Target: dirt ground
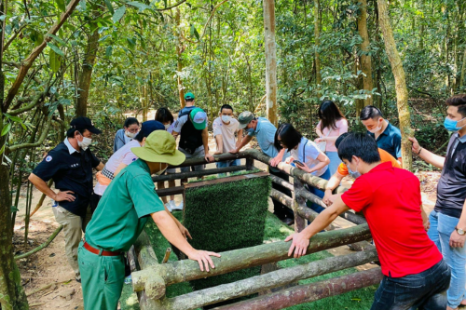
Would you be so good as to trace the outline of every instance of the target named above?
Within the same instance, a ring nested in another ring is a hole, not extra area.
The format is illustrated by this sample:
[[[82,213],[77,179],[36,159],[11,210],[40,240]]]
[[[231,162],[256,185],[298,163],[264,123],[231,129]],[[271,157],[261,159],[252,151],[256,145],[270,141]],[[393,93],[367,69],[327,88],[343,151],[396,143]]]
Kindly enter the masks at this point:
[[[24,259],[17,261],[21,271],[22,282],[27,293],[31,309],[45,309],[49,310],[62,309],[83,309],[83,303],[81,285],[75,281],[73,272],[69,266],[65,254],[63,233],[60,233],[48,247]],[[45,199],[43,207],[30,219],[28,243],[24,246],[24,233],[25,225],[24,220],[25,198],[25,191],[21,196],[18,215],[14,226],[15,234],[14,239],[16,255],[33,249],[47,240],[47,239],[59,225],[53,216],[50,199]],[[421,181],[423,203],[427,213],[434,208],[436,196],[436,185],[440,176],[439,172],[423,172],[418,174]],[[330,250],[333,255],[342,255],[350,253],[348,246]],[[344,219],[338,219],[335,225],[342,228],[352,225]],[[40,192],[34,189],[32,207],[36,205],[41,196]],[[373,268],[373,264],[365,264],[361,269]],[[349,186],[352,180],[344,180],[344,185]],[[258,168],[265,168],[264,164],[257,163]],[[176,204],[180,202],[181,196],[176,196]],[[214,164],[210,164],[207,168],[215,168]],[[269,204],[273,212],[271,200]]]

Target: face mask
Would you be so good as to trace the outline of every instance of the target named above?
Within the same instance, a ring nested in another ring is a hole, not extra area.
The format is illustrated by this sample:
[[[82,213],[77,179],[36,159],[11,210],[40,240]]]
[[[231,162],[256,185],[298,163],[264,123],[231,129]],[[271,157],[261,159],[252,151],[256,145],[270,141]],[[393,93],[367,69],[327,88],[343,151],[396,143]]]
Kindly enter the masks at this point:
[[[222,115],[221,118],[224,123],[229,123],[231,120],[231,116],[226,115]]]
[[[444,122],[444,127],[449,131],[456,132],[464,127],[465,126],[459,127],[457,127],[458,122],[459,122],[463,121],[466,117],[458,121],[456,121],[452,120],[447,117]]]
[[[128,131],[125,131],[125,135],[129,138],[134,139],[134,137],[138,134],[136,133],[132,133]]]
[[[380,126],[373,129],[369,130],[368,131],[374,134],[378,132],[382,129],[382,123]]]
[[[355,179],[361,176],[361,175],[362,174],[357,171],[352,171],[348,166],[348,171],[351,176]]]
[[[168,130],[170,126],[170,124],[165,124],[167,125],[164,125],[166,130]]]
[[[91,144],[92,143],[92,139],[85,137],[81,134],[81,135],[83,138],[83,140],[81,141],[77,140],[79,147],[84,151],[86,151]]]

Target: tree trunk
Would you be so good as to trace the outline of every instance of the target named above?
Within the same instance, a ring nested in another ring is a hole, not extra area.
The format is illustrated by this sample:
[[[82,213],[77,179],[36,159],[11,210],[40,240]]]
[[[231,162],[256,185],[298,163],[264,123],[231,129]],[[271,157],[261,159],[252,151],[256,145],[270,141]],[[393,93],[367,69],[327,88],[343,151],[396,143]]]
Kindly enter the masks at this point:
[[[276,126],[278,125],[277,94],[277,70],[276,55],[275,32],[275,4],[274,0],[264,0],[263,3],[265,45],[266,63],[266,105],[267,117],[271,123]]]
[[[90,86],[91,86],[91,79],[97,53],[99,46],[99,42],[98,42],[100,35],[98,31],[99,30],[98,25],[94,22],[95,18],[91,18],[89,25],[90,31],[92,31],[88,38],[85,55],[84,56],[83,61],[79,75],[78,93],[77,104],[75,110],[76,116],[87,116],[87,109]],[[99,11],[94,10],[93,17],[97,16]]]
[[[178,38],[176,46],[177,62],[177,85],[179,97],[180,105],[181,110],[185,105],[184,92],[184,90],[181,79],[180,75],[183,69],[182,56],[182,54],[184,50],[182,42],[182,34],[181,32],[182,30],[180,26],[181,20],[180,14],[181,16],[180,9],[178,8],[176,9],[175,20],[176,24],[177,38]]]
[[[464,80],[466,69],[466,47],[464,53],[462,60],[462,65],[460,78],[459,85],[459,89],[461,90],[463,88],[464,84]]]
[[[373,89],[372,72],[371,56],[367,54],[370,52],[370,45],[368,33],[367,28],[367,14],[366,10],[367,6],[367,0],[359,0],[360,9],[360,13],[358,17],[358,28],[359,34],[363,40],[359,47],[361,52],[360,61],[360,67],[364,75],[362,78],[363,89],[370,92]],[[373,100],[372,95],[370,97],[364,100],[364,106],[372,105]],[[360,110],[356,113],[357,117],[360,113]]]
[[[412,170],[412,162],[411,143],[408,139],[408,137],[414,135],[410,125],[410,115],[408,103],[408,92],[405,79],[405,73],[402,64],[402,62],[397,50],[389,18],[388,6],[386,0],[377,0],[380,26],[383,33],[387,55],[390,62],[395,80],[396,93],[397,97],[397,106],[398,110],[401,134],[402,134],[402,167],[405,169]]]
[[[320,44],[320,0],[315,0],[314,3],[315,8],[314,9],[314,20],[315,52],[315,63],[316,81],[316,85],[320,85],[321,83],[321,71],[320,73],[321,68],[319,52]]]

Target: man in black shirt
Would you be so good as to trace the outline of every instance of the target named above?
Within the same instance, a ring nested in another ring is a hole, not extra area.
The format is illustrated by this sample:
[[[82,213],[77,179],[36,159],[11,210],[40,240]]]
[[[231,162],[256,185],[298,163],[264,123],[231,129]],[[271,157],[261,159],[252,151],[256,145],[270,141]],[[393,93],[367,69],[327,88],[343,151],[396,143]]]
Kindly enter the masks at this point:
[[[100,170],[105,166],[91,153],[88,148],[92,141],[92,135],[102,133],[95,127],[87,117],[78,117],[71,122],[71,127],[67,132],[67,138],[48,153],[41,163],[37,166],[29,176],[29,180],[43,193],[54,200],[53,211],[57,222],[62,225],[65,236],[65,247],[68,260],[76,275],[76,280],[80,283],[80,275],[77,260],[77,250],[85,227],[90,218],[88,207],[93,189],[93,179],[92,168]],[[48,187],[46,181],[54,179],[55,187],[60,192],[56,193]]]
[[[466,250],[464,246],[466,238],[466,124],[466,93],[449,98],[446,102],[448,106],[446,118],[444,124],[446,129],[453,132],[450,139],[445,157],[434,154],[421,147],[415,138],[408,138],[413,142],[412,151],[424,160],[442,170],[442,174],[437,186],[437,201],[434,209],[429,217],[430,223],[429,236],[438,246],[451,270],[451,280],[450,287],[447,291],[447,310],[457,309],[459,305],[466,305],[466,292],[465,288],[466,276]]]

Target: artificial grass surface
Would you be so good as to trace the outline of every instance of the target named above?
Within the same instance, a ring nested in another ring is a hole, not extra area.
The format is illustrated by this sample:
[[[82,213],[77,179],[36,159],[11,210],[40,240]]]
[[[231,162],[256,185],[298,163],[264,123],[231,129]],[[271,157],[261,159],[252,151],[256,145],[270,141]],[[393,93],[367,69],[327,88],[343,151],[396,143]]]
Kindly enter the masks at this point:
[[[211,184],[185,189],[185,205],[184,224],[194,238],[189,241],[194,248],[220,252],[263,244],[263,240],[268,203],[268,199],[271,186],[271,179],[266,176],[247,178],[237,181]],[[192,281],[193,288],[197,290],[233,282],[260,274],[260,266],[257,266],[214,277]]]

